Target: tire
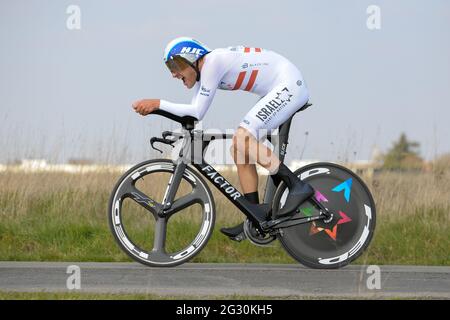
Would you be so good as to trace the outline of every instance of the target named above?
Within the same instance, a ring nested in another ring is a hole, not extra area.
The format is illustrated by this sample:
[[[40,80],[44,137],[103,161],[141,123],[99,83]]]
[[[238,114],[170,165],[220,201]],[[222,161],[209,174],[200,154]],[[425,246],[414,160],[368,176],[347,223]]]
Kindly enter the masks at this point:
[[[365,251],[372,239],[376,223],[376,210],[373,198],[365,183],[354,173],[345,167],[332,163],[323,162],[308,165],[293,172],[302,180],[311,184],[316,191],[315,198],[333,213],[333,219],[328,225],[321,220],[280,229],[278,238],[285,250],[296,260],[302,264],[311,268],[328,269],[340,268],[350,263],[356,259]],[[283,204],[288,193],[287,187],[283,183],[278,186],[274,196],[272,212],[274,217]],[[319,211],[307,200],[300,206],[299,211],[293,218],[320,215]]]
[[[194,170],[188,166],[184,172],[182,180],[195,187],[199,197],[199,203],[202,207],[202,223],[200,231],[190,244],[185,248],[176,252],[165,252],[165,248],[159,252],[152,250],[146,250],[135,244],[133,240],[129,236],[124,225],[122,214],[122,202],[127,198],[133,198],[125,189],[131,185],[133,186],[141,177],[145,177],[155,173],[173,173],[175,166],[170,160],[164,159],[155,159],[142,162],[133,167],[123,174],[116,184],[110,196],[107,215],[110,228],[116,242],[125,253],[134,260],[142,264],[153,267],[173,267],[179,265],[188,261],[195,257],[204,247],[207,243],[212,233],[215,222],[215,205],[213,195],[202,177]],[[161,205],[149,197],[145,199],[147,203],[152,201],[152,206]],[[162,219],[153,212],[152,213],[155,219]],[[165,222],[167,228],[167,223],[170,218],[169,216]],[[160,181],[156,181],[153,183],[160,183]],[[175,205],[177,198],[172,205]]]

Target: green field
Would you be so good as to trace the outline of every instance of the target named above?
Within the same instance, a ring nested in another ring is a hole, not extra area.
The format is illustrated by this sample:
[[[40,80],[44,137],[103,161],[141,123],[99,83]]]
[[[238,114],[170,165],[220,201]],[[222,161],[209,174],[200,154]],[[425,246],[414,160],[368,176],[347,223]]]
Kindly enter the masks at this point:
[[[7,171],[0,173],[0,260],[37,261],[131,261],[119,248],[110,233],[106,218],[107,204],[110,193],[120,174],[106,173],[72,174],[64,173],[23,173]],[[361,264],[383,264],[450,265],[450,173],[443,176],[430,173],[383,173],[365,180],[374,195],[377,206],[377,226],[374,238],[366,253],[355,262]],[[221,195],[214,191],[217,213],[216,228],[207,246],[192,262],[275,263],[296,263],[275,241],[272,247],[265,248],[257,247],[248,242],[236,243],[229,240],[218,231],[221,226],[229,226],[240,221],[243,216]],[[169,225],[168,242],[175,247],[187,241],[196,230],[195,222],[199,217],[199,210],[194,208],[177,216]],[[143,246],[152,244],[151,234],[152,218],[133,202],[125,205],[128,213],[126,218],[133,227],[133,231]],[[152,197],[161,198],[164,191],[164,183],[148,181],[140,187]],[[230,182],[238,184],[235,177],[228,176]],[[260,183],[262,192],[264,177]]]

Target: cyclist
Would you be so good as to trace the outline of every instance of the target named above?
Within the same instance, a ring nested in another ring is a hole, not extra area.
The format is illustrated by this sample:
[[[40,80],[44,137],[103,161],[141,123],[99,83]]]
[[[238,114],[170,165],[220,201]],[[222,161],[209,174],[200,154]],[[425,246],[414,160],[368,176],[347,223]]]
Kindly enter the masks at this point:
[[[238,46],[211,50],[200,42],[188,37],[181,37],[173,40],[165,47],[164,60],[173,77],[181,80],[188,89],[194,88],[195,93],[190,104],[179,104],[160,99],[143,99],[133,103],[134,110],[141,115],[147,115],[158,109],[180,116],[192,116],[201,121],[211,104],[217,89],[228,90],[242,90],[254,93],[262,98],[249,110],[234,134],[231,150],[237,169],[242,190],[246,199],[255,204],[259,204],[258,179],[255,162],[267,169],[276,185],[283,181],[290,190],[284,206],[277,215],[281,217],[292,215],[302,202],[314,194],[313,188],[308,184],[301,181],[287,166],[282,163],[274,153],[261,142],[266,133],[276,129],[287,120],[308,101],[309,95],[302,76],[297,67],[284,57],[270,50]],[[242,241],[245,237],[243,230],[243,223],[234,227],[221,229],[222,232],[233,240]]]

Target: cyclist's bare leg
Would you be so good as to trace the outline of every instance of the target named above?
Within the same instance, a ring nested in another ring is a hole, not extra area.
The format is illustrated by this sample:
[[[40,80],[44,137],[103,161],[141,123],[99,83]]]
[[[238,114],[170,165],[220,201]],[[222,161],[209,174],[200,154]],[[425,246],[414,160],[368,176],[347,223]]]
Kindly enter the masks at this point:
[[[249,152],[246,152],[249,148],[253,150],[258,143],[255,138],[253,138],[247,130],[239,127],[233,139],[233,144],[230,150],[236,164],[241,185],[244,196],[248,201],[255,204],[259,204],[258,187],[258,177],[256,169],[255,161],[249,156]],[[243,222],[233,227],[225,228],[221,228],[221,232],[228,236],[233,240],[242,241],[245,237],[243,230]],[[263,147],[267,149],[264,145]]]
[[[241,187],[244,194],[256,192],[258,187],[258,177],[255,162],[251,163],[248,156],[243,153],[239,152],[239,148],[237,146],[239,139],[241,143],[249,143],[245,141],[245,137],[243,138],[239,137],[236,135],[233,139],[233,144],[230,150],[237,168],[239,178]]]
[[[284,206],[278,213],[279,216],[283,216],[288,215],[294,212],[302,202],[314,194],[313,188],[308,184],[301,181],[286,165],[282,164],[276,155],[270,149],[260,142],[245,128],[239,127],[236,132],[233,138],[233,145],[232,150],[235,157],[235,163],[250,163],[254,164],[256,162],[269,171],[269,173],[278,179],[280,179],[286,184],[289,189],[289,193]],[[244,176],[240,177],[240,181],[244,181]]]
[[[236,165],[241,187],[244,194],[256,192],[258,188],[258,177],[255,164],[241,164],[237,163]]]
[[[283,180],[287,185],[290,191],[284,206],[277,215],[282,216],[291,214],[305,199],[313,194],[313,190],[309,185],[302,182],[286,167],[270,149],[260,142],[245,128],[239,127],[236,132],[233,138],[233,144],[230,150],[238,169],[238,173],[240,181],[245,197],[250,196],[249,193],[257,193],[258,178],[255,165],[256,162],[269,171],[270,175],[276,175],[277,179]],[[243,230],[243,222],[235,227],[227,228],[221,228],[221,232],[228,236],[234,240],[240,241],[245,238]]]
[[[254,190],[248,190],[251,192],[256,190],[257,184],[257,177],[255,163],[257,163],[269,171],[270,174],[275,174],[279,168],[280,162],[276,154],[261,142],[257,141],[247,129],[239,127],[236,132],[233,138],[233,144],[231,150],[234,160],[238,168],[238,172],[241,183],[249,186],[253,186]],[[252,178],[251,183],[244,181],[247,178]],[[256,174],[256,181],[254,178]]]

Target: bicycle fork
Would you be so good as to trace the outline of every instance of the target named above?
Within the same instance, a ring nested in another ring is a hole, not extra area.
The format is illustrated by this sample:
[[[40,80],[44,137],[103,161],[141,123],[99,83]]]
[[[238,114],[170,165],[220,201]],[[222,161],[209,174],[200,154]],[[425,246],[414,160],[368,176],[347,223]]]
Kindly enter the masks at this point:
[[[183,174],[186,168],[186,164],[181,160],[176,166],[174,171],[172,175],[169,180],[163,199],[162,206],[162,210],[157,214],[161,217],[165,216],[165,211],[169,210],[172,204],[179,187],[181,181],[183,176]]]

